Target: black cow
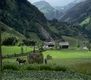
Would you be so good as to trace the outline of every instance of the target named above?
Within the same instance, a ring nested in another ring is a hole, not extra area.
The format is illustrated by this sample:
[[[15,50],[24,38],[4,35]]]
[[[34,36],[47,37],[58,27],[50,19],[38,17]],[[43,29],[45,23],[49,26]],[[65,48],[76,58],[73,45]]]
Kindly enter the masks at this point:
[[[15,60],[18,61],[19,64],[23,63],[24,65],[26,62],[27,61],[19,58],[18,58]]]

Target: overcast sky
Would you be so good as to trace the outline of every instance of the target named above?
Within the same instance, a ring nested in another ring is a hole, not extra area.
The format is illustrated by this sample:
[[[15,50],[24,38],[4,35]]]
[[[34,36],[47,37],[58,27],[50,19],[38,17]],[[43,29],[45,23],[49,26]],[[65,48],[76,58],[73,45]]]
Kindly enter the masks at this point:
[[[52,6],[64,6],[64,5],[67,5],[69,3],[75,1],[75,0],[44,0],[51,4]],[[41,0],[29,0],[32,4],[33,2],[41,1]],[[42,1],[43,1],[43,0]]]

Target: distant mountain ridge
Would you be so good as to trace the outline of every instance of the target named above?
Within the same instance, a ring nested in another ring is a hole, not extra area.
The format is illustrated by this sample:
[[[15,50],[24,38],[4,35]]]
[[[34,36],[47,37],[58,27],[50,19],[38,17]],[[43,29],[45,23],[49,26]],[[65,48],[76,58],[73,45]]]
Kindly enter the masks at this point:
[[[43,14],[44,12],[45,17],[50,20],[54,19],[58,19],[61,15],[62,16],[63,13],[60,11],[52,7],[48,2],[44,1],[38,1],[40,2],[36,2],[32,4],[35,5]]]
[[[77,4],[66,12],[65,15],[60,19],[63,21],[77,23],[79,23],[91,14],[91,0],[86,0]]]
[[[63,15],[58,19],[61,19],[70,9],[71,11],[71,7],[72,8],[78,4],[78,3],[86,1],[84,0],[73,0],[75,1],[71,2],[68,4],[64,6],[54,6],[54,8],[58,10],[63,12]]]
[[[81,25],[83,31],[87,36],[87,37],[91,39],[91,0],[83,0],[85,1],[81,1],[81,2],[77,4],[66,12],[62,18],[61,17],[60,21],[69,22],[77,25]]]
[[[76,0],[64,6],[59,5],[61,6],[51,6],[48,2],[44,1],[42,1],[34,2],[33,5],[35,5],[43,14],[44,12],[45,17],[50,20],[55,19],[60,20],[63,15],[64,17],[64,14],[77,4],[86,0]]]

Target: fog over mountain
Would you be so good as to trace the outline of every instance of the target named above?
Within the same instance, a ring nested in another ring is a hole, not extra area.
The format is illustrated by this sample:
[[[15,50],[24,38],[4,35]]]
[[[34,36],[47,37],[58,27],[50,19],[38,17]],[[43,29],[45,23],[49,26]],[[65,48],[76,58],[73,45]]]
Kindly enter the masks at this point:
[[[72,2],[77,2],[82,1],[84,0],[28,0],[32,3],[40,1],[45,1],[52,5],[53,6],[64,6]]]
[[[38,2],[34,2],[33,5],[34,5],[43,13],[44,13],[45,16],[48,20],[57,19],[63,15],[64,14],[60,11],[51,6],[48,2],[44,1],[40,1]]]
[[[32,2],[33,5],[35,5],[41,12],[44,13],[45,16],[48,20],[56,19],[58,20],[61,19],[62,16],[66,13],[66,11],[67,11],[76,5],[76,4],[80,3],[81,1],[84,1],[84,0],[69,0],[69,1],[65,2],[66,3],[66,5],[64,4],[64,1],[66,1],[66,0],[63,1],[63,0],[60,0],[59,3],[57,1],[54,0],[54,1],[51,1],[49,0],[48,2],[47,0],[36,0],[36,1],[29,0],[30,2]],[[53,3],[55,2],[55,5],[53,5]],[[58,5],[60,3],[60,5]],[[52,2],[52,5],[51,2]],[[70,1],[70,3],[69,2]],[[63,3],[63,4],[62,3]],[[62,4],[62,5],[61,5]]]

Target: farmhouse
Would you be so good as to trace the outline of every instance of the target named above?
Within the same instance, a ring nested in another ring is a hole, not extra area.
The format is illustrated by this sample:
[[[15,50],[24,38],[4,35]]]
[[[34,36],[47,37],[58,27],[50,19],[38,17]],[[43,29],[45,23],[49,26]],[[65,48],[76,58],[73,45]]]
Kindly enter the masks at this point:
[[[86,47],[83,47],[83,50],[88,50],[88,47],[84,46]]]
[[[69,47],[69,42],[59,42],[59,48],[64,49],[70,48]]]
[[[43,48],[46,49],[51,49],[55,47],[55,42],[53,41],[49,42],[44,42],[44,44]]]

